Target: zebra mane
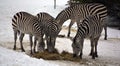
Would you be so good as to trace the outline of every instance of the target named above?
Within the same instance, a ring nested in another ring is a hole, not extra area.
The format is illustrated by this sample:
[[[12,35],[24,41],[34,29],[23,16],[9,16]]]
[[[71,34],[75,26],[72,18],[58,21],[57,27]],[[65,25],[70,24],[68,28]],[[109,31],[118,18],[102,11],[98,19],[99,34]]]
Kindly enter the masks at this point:
[[[67,13],[69,13],[68,10],[72,7],[68,7],[66,8],[60,12],[57,16],[55,20],[57,20],[57,21],[62,18],[66,19],[64,17],[65,14],[67,14],[67,18],[69,14]]]

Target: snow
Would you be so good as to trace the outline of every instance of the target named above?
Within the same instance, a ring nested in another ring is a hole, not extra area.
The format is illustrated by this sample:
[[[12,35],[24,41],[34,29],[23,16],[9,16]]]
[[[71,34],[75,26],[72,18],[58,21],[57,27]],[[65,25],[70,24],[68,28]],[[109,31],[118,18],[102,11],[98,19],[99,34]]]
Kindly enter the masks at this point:
[[[56,17],[58,13],[66,7],[68,7],[64,4],[66,4],[68,0],[60,1],[62,0],[57,0],[57,6],[55,10],[54,8],[54,4],[53,6],[54,0],[0,0],[0,66],[35,66],[35,65],[38,66],[120,66],[120,30],[112,29],[113,28],[108,28],[108,40],[103,40],[104,36],[104,30],[102,33],[101,37],[99,41],[98,48],[98,53],[99,57],[94,60],[93,61],[89,55],[88,57],[90,50],[90,41],[87,39],[85,39],[84,46],[83,55],[83,59],[88,60],[86,63],[87,64],[80,64],[79,62],[61,61],[58,60],[56,61],[49,60],[39,59],[34,58],[27,55],[25,54],[29,52],[30,48],[29,44],[29,40],[28,35],[26,35],[23,41],[24,43],[24,48],[25,46],[26,53],[21,52],[20,50],[14,51],[12,50],[13,46],[13,33],[11,23],[11,19],[15,13],[19,12],[20,11],[25,11],[30,13],[34,15],[35,15],[40,12],[46,12],[50,14],[54,17]],[[57,38],[56,43],[56,47],[60,53],[64,50],[69,52],[72,53],[72,46],[71,48],[72,41],[69,39],[65,37],[66,38]],[[60,34],[67,35],[68,30],[66,27],[70,22],[70,20],[69,20],[64,23],[64,27],[60,33]],[[74,37],[76,33],[76,31],[72,31],[72,32],[71,36]],[[20,45],[18,40],[17,43],[17,48],[19,49]],[[72,29],[76,29],[76,25],[75,23]]]
[[[42,59],[36,59],[29,56],[24,53],[16,52],[12,50],[7,49],[2,47],[0,47],[0,53],[1,51],[0,56],[0,66],[59,66],[56,64],[51,64],[51,63],[46,61]]]

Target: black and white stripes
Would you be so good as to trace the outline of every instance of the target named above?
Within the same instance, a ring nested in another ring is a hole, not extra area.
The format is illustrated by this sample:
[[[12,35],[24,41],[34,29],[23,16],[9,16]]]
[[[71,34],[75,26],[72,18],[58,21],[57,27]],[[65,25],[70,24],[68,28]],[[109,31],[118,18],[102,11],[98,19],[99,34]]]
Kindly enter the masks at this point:
[[[58,34],[61,29],[60,30],[61,26],[60,28],[59,24],[56,24],[58,23],[54,21],[54,16],[53,18],[50,14],[43,12],[39,13],[37,15],[38,20],[42,23],[43,27],[43,30],[45,34],[47,43],[47,48],[49,52],[53,52],[54,51],[56,38]]]
[[[77,4],[73,6],[67,8],[60,12],[56,18],[56,20],[61,26],[66,20],[71,19],[71,24],[70,22],[68,33],[68,38],[70,36],[70,32],[71,26],[75,23],[73,22],[77,22],[78,25],[80,22],[79,20],[78,22],[76,21],[80,19],[81,21],[86,17],[91,15],[98,14],[99,15],[101,19],[105,19],[107,15],[107,11],[106,7],[102,4],[96,3],[91,3],[89,4]],[[105,32],[105,39],[107,39],[107,32]],[[107,30],[108,29],[104,30],[107,31]],[[105,27],[106,29],[106,26]]]
[[[92,58],[95,59],[95,57],[98,57],[97,52],[97,46],[100,35],[104,26],[105,30],[106,28],[105,21],[107,14],[107,10],[105,6],[101,4],[97,3],[93,3],[89,4],[77,4],[73,6],[69,7],[60,12],[56,18],[52,17],[50,14],[43,12],[38,13],[36,16],[34,16],[26,12],[19,12],[14,15],[12,21],[12,25],[14,33],[14,41],[15,39],[14,45],[14,49],[16,49],[16,45],[17,35],[19,32],[20,36],[20,42],[22,51],[24,51],[24,49],[22,45],[22,41],[24,36],[24,34],[29,34],[30,38],[31,52],[32,54],[32,44],[33,44],[32,40],[32,36],[35,36],[35,40],[34,45],[35,43],[34,50],[35,52],[36,40],[38,40],[38,51],[44,51],[45,47],[45,45],[43,39],[44,33],[47,43],[47,48],[49,52],[54,52],[56,39],[58,34],[60,31],[64,22],[69,19],[71,19],[71,24],[70,22],[68,37],[70,34],[70,29],[74,22],[77,22],[78,30],[76,35],[73,41],[72,47],[73,49],[74,56],[78,55],[80,51],[80,56],[82,59],[82,53],[84,38],[89,37],[91,42],[91,51],[90,55],[92,55]],[[105,39],[107,39],[107,33],[105,33]]]
[[[50,14],[43,12],[38,13],[36,16],[34,16],[26,12],[20,12],[15,15],[14,16],[12,20],[12,23],[13,29],[15,33],[14,32],[15,37],[14,35],[15,38],[14,49],[16,49],[16,41],[17,33],[20,33],[20,39],[21,47],[22,51],[25,51],[22,45],[23,45],[22,42],[24,35],[25,34],[29,34],[30,37],[31,51],[32,54],[32,44],[33,46],[32,36],[35,36],[34,47],[34,52],[36,52],[36,42],[38,39],[38,43],[40,39],[41,41],[42,44],[39,44],[40,48],[40,49],[39,48],[38,46],[38,50],[43,50],[44,50],[44,47],[45,45],[43,41],[43,36],[45,33],[47,44],[47,48],[49,52],[53,52],[54,51],[56,36],[57,36],[59,31],[60,31],[59,26],[56,22],[52,21],[54,20],[54,16],[53,18]],[[40,38],[39,37],[40,35]]]
[[[37,17],[34,16],[26,12],[19,12],[15,14],[12,19],[12,25],[14,33],[14,42],[15,40],[14,45],[14,51],[16,49],[16,45],[17,35],[18,31],[20,34],[20,39],[19,37],[22,51],[25,51],[23,47],[22,42],[24,35],[25,34],[29,34],[31,36],[35,36],[38,40],[39,45],[40,47],[39,48],[42,52],[44,49],[44,44],[43,40],[42,36],[43,38],[42,24],[38,21]],[[31,49],[31,54],[32,52],[32,43],[31,42],[32,42],[30,38]]]
[[[94,60],[96,56],[97,57],[98,57],[97,52],[97,47],[98,41],[100,37],[104,24],[101,19],[99,15],[93,15],[86,17],[81,24],[79,24],[77,33],[75,37],[74,38],[72,45],[74,57],[78,55],[80,51],[80,58],[82,58],[83,51],[82,53],[84,40],[86,38],[90,38],[91,44],[91,52],[90,54]]]

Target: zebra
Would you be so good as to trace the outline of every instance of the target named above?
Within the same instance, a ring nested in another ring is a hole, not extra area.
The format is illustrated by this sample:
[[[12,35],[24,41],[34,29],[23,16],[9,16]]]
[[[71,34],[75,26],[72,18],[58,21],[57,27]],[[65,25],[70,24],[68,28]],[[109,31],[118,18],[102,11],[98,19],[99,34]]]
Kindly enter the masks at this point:
[[[38,45],[39,43],[38,49],[40,52],[44,50],[45,45],[44,44],[43,38],[42,38],[44,34],[42,26],[42,24],[38,21],[37,17],[34,16],[26,12],[25,12],[22,11],[17,13],[13,16],[12,21],[12,25],[14,33],[14,48],[12,49],[16,50],[16,46],[17,34],[20,33],[20,37],[19,38],[22,52],[23,51],[25,51],[23,47],[22,41],[23,41],[24,34],[29,34],[30,38],[31,52],[32,55],[32,45],[33,43],[31,37],[34,36],[38,39]]]
[[[80,22],[82,22],[83,19],[88,16],[91,15],[98,14],[102,20],[103,18],[105,22],[106,18],[105,18],[107,15],[107,10],[106,6],[102,5],[104,4],[96,3],[87,3],[85,4],[77,4],[73,6],[69,7],[66,8],[59,13],[55,20],[55,21],[61,25],[62,26],[65,21],[69,19],[71,19],[71,21],[69,25],[68,34],[67,36],[70,37],[70,31],[71,27],[74,23],[74,21],[75,23],[76,21],[78,25]],[[107,40],[107,25],[105,24],[104,28],[105,32],[105,36],[104,39]],[[78,19],[82,20],[80,21],[78,23],[77,21]],[[81,17],[78,18],[77,16],[79,15]]]
[[[56,37],[53,36],[55,36],[59,33],[57,33],[58,31],[56,30],[60,30],[58,28],[57,22],[56,24],[53,20],[54,20],[54,16],[53,18],[50,14],[43,12],[41,12],[36,15],[36,16],[39,22],[41,22],[44,34],[46,35],[47,47],[47,48],[49,52],[53,52],[54,51],[55,41]],[[34,46],[33,51],[36,52],[36,47],[37,39],[38,38],[34,37]],[[29,35],[30,40],[31,41],[29,42],[33,44],[32,37],[33,36]],[[23,35],[22,40],[24,36],[25,35]],[[56,32],[55,33],[55,31],[56,31]],[[21,36],[21,35],[20,34],[20,36]],[[22,41],[21,40],[21,42],[22,42]],[[52,47],[52,45],[53,45],[53,46]]]
[[[101,33],[105,23],[102,21],[100,16],[98,15],[93,15],[86,17],[83,21],[83,22],[78,25],[78,28],[77,33],[74,38],[73,41],[72,45],[73,51],[73,57],[76,57],[79,53],[80,51],[80,58],[82,59],[83,50],[82,52],[83,49],[83,45],[85,37],[86,38],[90,38],[91,44],[91,50],[90,54],[92,57],[92,59],[95,59],[95,57],[98,57],[97,50],[98,41],[101,35]]]
[[[57,25],[57,22],[53,21],[56,19],[49,14],[44,12],[41,12],[37,14],[37,17],[40,22],[42,22],[43,28],[45,29],[43,29],[45,36],[45,38],[47,42],[47,50],[50,52],[54,52],[55,48],[56,37],[61,29],[62,28],[58,28],[60,27],[58,23]]]

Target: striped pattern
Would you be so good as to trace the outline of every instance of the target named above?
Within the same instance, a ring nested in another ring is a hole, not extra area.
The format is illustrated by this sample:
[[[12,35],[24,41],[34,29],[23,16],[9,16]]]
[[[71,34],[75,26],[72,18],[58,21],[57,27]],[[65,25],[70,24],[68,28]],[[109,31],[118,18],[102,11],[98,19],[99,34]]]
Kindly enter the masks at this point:
[[[38,20],[42,23],[44,29],[43,29],[46,37],[47,43],[47,48],[49,52],[53,52],[55,47],[55,41],[59,31],[60,31],[59,25],[55,22],[54,21],[54,16],[53,18],[50,14],[43,12],[39,13],[37,15]]]
[[[101,19],[105,20],[107,15],[107,11],[106,7],[102,4],[96,3],[92,3],[90,4],[77,4],[74,6],[69,7],[65,9],[59,13],[55,20],[62,26],[65,21],[69,19],[71,19],[71,24],[70,22],[68,33],[68,38],[70,36],[70,32],[71,26],[75,23],[73,22],[77,22],[78,25],[80,22],[80,21],[76,21],[80,19],[81,21],[88,16],[91,15],[95,15],[95,14],[99,15]],[[105,39],[107,39],[107,34],[105,31]],[[105,28],[107,28],[106,25]],[[107,31],[107,30],[108,29],[104,30]]]
[[[83,52],[82,54],[84,39],[86,38],[90,38],[91,44],[91,51],[90,55],[92,55],[92,58],[95,59],[95,57],[98,57],[97,52],[97,47],[98,41],[102,31],[104,24],[102,21],[100,16],[98,15],[91,15],[93,16],[89,16],[85,18],[81,24],[79,24],[77,33],[73,41],[72,45],[74,56],[77,56],[80,51],[80,58],[82,58],[82,56]]]
[[[35,34],[37,32],[39,33],[40,32],[41,34],[41,26],[43,25],[39,24],[39,22],[36,17],[26,12],[18,12],[20,13],[16,13],[13,18],[12,21],[12,25],[14,30],[18,30],[23,33],[30,34]],[[35,31],[36,31],[36,32],[35,32]]]
[[[34,16],[26,12],[19,12],[15,14],[12,19],[12,25],[14,33],[14,41],[15,39],[14,45],[14,49],[16,49],[16,43],[17,37],[17,33],[20,32],[20,38],[21,48],[23,52],[24,50],[24,49],[22,45],[22,40],[24,36],[24,34],[29,34],[31,37],[32,35],[35,36],[38,40],[39,45],[38,49],[41,51],[45,50],[44,49],[44,44],[43,40],[42,36],[43,38],[42,24],[38,21],[37,17]],[[32,40],[31,42],[32,39],[30,39],[31,49],[31,54],[32,52],[32,42],[31,44]]]
[[[45,29],[43,29],[45,33],[45,34],[49,36],[50,35],[54,36],[58,34],[54,31],[56,31],[60,28],[58,28],[58,24],[55,22],[54,21],[54,16],[53,18],[50,14],[43,12],[40,13],[39,14],[38,12],[37,17],[40,22],[42,22],[43,28]]]

